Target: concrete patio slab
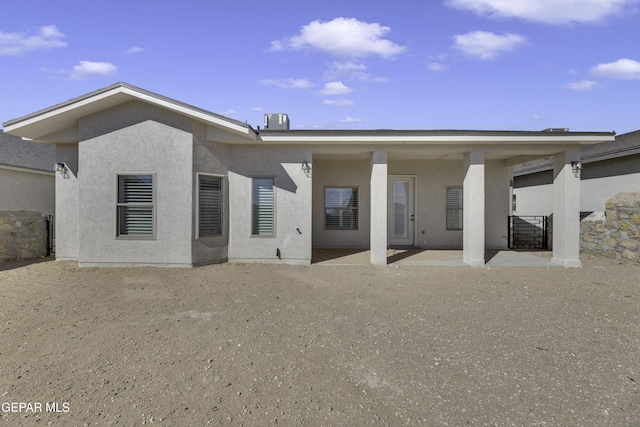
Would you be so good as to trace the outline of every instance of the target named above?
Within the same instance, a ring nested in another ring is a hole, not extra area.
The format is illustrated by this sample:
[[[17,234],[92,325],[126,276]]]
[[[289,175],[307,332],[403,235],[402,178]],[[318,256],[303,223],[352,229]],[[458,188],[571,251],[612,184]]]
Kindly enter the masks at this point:
[[[462,250],[438,250],[416,249],[388,249],[387,254],[387,265],[412,266],[468,266],[463,262]],[[485,252],[486,266],[543,267],[555,267],[560,266],[551,262],[551,252],[521,252],[506,250],[494,250]],[[314,249],[312,264],[317,265],[370,265],[370,251],[365,249]]]

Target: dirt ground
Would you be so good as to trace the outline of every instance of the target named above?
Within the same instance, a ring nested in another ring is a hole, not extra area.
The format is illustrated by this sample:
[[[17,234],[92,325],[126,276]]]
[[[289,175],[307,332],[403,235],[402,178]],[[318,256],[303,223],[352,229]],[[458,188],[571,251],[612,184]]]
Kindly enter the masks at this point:
[[[216,265],[191,269],[136,268],[79,268],[69,261],[0,266],[0,404],[0,426],[34,425],[39,426],[155,425],[178,426],[230,425],[343,426],[373,425],[480,426],[640,426],[640,267],[587,258],[580,269],[548,268],[385,267],[355,266]]]

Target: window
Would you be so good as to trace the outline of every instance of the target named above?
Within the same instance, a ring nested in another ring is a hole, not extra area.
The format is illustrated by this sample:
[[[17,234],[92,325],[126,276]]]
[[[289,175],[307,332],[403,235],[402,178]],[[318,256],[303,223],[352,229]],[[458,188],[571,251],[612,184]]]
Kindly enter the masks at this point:
[[[274,236],[274,201],[273,178],[253,178],[253,210],[252,214],[253,218],[252,231],[252,235],[261,236]]]
[[[222,233],[222,178],[213,176],[203,175],[199,175],[198,196],[198,237],[203,237],[220,236]]]
[[[463,190],[460,188],[447,188],[446,193],[446,230],[462,230],[463,220]]]
[[[154,238],[154,204],[153,175],[118,175],[117,223],[117,236],[141,238]]]
[[[358,188],[325,188],[325,229],[332,230],[358,230]]]

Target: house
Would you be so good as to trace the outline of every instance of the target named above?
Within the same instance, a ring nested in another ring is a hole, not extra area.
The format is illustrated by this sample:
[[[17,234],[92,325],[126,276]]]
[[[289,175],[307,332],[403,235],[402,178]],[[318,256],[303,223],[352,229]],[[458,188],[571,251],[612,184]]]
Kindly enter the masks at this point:
[[[44,215],[53,215],[55,211],[55,176],[53,170],[56,154],[55,145],[38,144],[4,132],[0,130],[0,210],[35,210]]]
[[[510,212],[509,192],[512,166],[541,157],[554,156],[554,201],[556,225],[553,261],[566,266],[579,266],[579,226],[573,219],[578,215],[579,181],[571,172],[571,163],[578,160],[580,147],[615,139],[612,132],[409,130],[290,130],[287,114],[266,115],[263,130],[124,83],[118,83],[3,124],[6,132],[56,146],[57,162],[65,164],[56,177],[57,258],[77,260],[81,266],[136,265],[190,266],[216,262],[283,262],[309,265],[313,248],[369,248],[372,265],[387,263],[386,249],[393,245],[429,248],[461,248],[466,265],[484,266],[485,248],[507,248],[506,219]]]
[[[575,172],[580,176],[580,210],[584,215],[596,211],[603,211],[607,200],[621,192],[640,192],[640,130],[615,136],[615,141],[604,142],[596,145],[583,146],[580,150],[580,170]],[[513,182],[513,214],[518,216],[539,215],[550,216],[553,212],[553,162],[551,158],[545,158],[515,166]]]

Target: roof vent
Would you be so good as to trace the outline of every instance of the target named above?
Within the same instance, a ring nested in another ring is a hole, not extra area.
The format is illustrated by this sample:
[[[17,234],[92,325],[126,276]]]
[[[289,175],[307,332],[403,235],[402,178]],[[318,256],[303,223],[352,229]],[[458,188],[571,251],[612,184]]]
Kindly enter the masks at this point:
[[[289,119],[287,114],[264,114],[264,125],[265,129],[276,130],[289,130],[290,128],[289,123]]]
[[[555,132],[559,133],[564,132],[569,132],[569,128],[546,128],[548,129],[544,129],[543,132]]]

